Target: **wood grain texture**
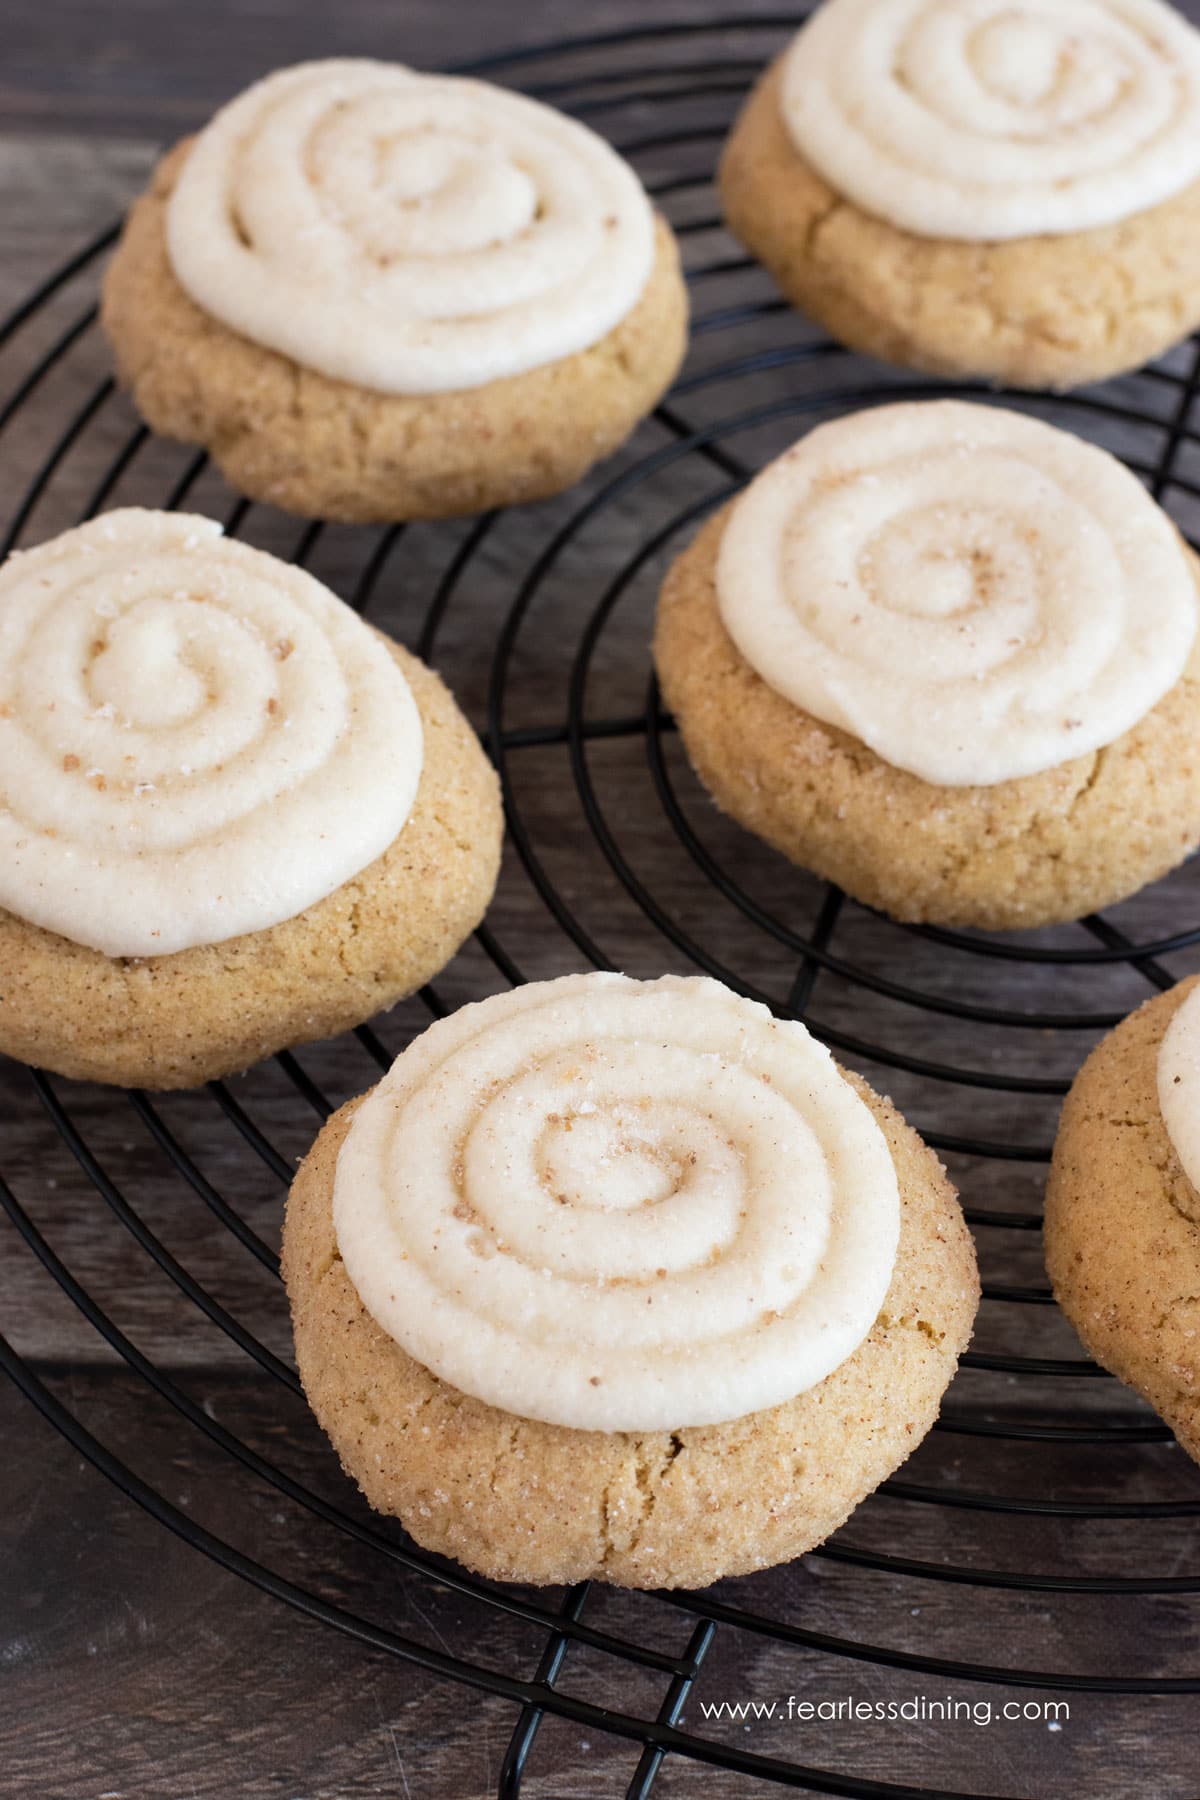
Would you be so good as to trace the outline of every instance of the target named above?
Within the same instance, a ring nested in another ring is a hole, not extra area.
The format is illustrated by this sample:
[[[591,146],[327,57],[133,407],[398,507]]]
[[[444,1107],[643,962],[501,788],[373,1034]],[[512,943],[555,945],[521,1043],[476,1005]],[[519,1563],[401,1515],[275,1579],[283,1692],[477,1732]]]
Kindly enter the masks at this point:
[[[699,7],[695,0],[657,0],[651,15],[638,0],[595,0],[578,7],[561,0],[526,0],[519,6],[493,0],[402,0],[345,0],[337,6],[320,6],[312,0],[220,0],[191,12],[153,0],[122,0],[114,7],[96,7],[87,0],[7,0],[0,84],[0,129],[164,137],[190,127],[238,89],[281,65],[316,57],[369,55],[407,62],[419,67],[451,67],[512,49],[661,23],[676,27],[723,16],[734,27],[756,18],[778,18],[788,10],[772,0],[738,0],[737,5]]]
[[[357,1800],[484,1800],[494,1793],[516,1711],[302,1618],[179,1541],[96,1473],[5,1383],[0,1392],[6,1458],[0,1476],[0,1795],[5,1800]],[[272,1252],[285,1185],[206,1092],[145,1106],[99,1089],[54,1082],[51,1090],[97,1161],[89,1179],[21,1069],[0,1066],[0,1173],[75,1279],[193,1406],[359,1527],[371,1523],[297,1396],[247,1352],[291,1361],[286,1309],[277,1279],[208,1203],[218,1195]],[[355,0],[336,9],[224,0],[194,15],[136,0],[111,8],[8,5],[0,102],[0,313],[116,212],[143,180],[155,147],[261,69],[302,55],[370,51],[433,65],[518,39],[639,21],[641,8],[615,0],[572,12],[547,0],[522,9]],[[323,1522],[230,1456],[133,1373],[5,1224],[0,1328],[64,1405],[183,1514],[310,1592],[433,1648],[531,1678],[545,1634]],[[1073,1694],[1067,1725],[706,1723],[700,1701],[1029,1697],[1026,1690],[945,1681],[721,1626],[683,1717],[689,1729],[840,1775],[1046,1800],[1195,1796],[1195,1699]],[[800,967],[787,935],[812,930],[823,891],[711,811],[667,732],[664,761],[689,829],[774,927],[765,930],[680,847],[639,734],[588,743],[590,822],[566,745],[532,743],[509,756],[516,817],[557,895],[606,961],[643,975],[696,966],[630,893],[631,880],[699,948],[782,1002]],[[503,714],[508,729],[557,728],[584,631],[613,579],[670,520],[680,521],[614,598],[588,665],[586,718],[637,717],[645,706],[654,587],[665,561],[727,477],[699,456],[632,471],[676,438],[662,419],[575,494],[495,521],[455,586],[433,656],[482,724],[497,626],[539,556],[546,569],[515,639]],[[822,972],[810,996],[813,1021],[887,1055],[847,1057],[927,1131],[1046,1147],[1058,1099],[938,1079],[890,1061],[919,1059],[1002,1078],[1068,1081],[1097,1031],[977,1022],[910,1006],[883,989],[907,986],[946,1008],[1001,1004],[1011,1012],[1119,1014],[1151,990],[1137,969],[1042,968],[954,954],[848,905],[832,944],[851,973]],[[959,1583],[817,1557],[722,1589],[720,1598],[837,1641],[1002,1666],[1160,1678],[1200,1674],[1200,1600],[1182,1591],[1111,1596]],[[844,1548],[988,1574],[1200,1578],[1195,1516],[1079,1522],[877,1497],[839,1535]],[[1076,1501],[1200,1503],[1200,1474],[1167,1444],[1013,1443],[944,1429],[923,1445],[903,1479],[942,1491]],[[697,335],[688,373],[711,378],[675,405],[696,426],[788,397],[819,414],[833,391],[889,376],[844,358],[719,375],[742,355],[810,340],[804,323],[780,310]],[[676,58],[718,57],[725,86],[653,102],[627,100],[595,121],[628,142],[691,129],[692,141],[638,152],[648,180],[705,170],[734,103],[739,70],[780,41],[760,31],[685,41]],[[951,1390],[947,1422],[1076,1426],[1090,1417],[1149,1424],[1148,1413],[1110,1381],[971,1370]],[[103,343],[88,328],[0,433],[3,518],[109,368]],[[625,1792],[638,1751],[605,1732],[549,1719],[535,1742],[522,1792],[530,1800],[586,1800]],[[452,523],[405,533],[383,567],[371,615],[410,643],[471,527]],[[23,525],[29,543],[73,521],[136,426],[123,400],[101,402]],[[556,923],[511,842],[490,929],[530,977],[584,966],[587,952]],[[286,1168],[305,1151],[318,1120],[284,1067],[271,1062],[229,1086]],[[1051,1306],[991,1298],[980,1314],[978,1350],[1077,1359],[1079,1344]],[[664,1676],[576,1646],[563,1669],[566,1690],[616,1710],[653,1716],[664,1699]],[[954,1154],[947,1161],[975,1215],[1039,1211],[1043,1164]],[[695,1620],[653,1596],[593,1593],[584,1618],[598,1628],[680,1654]],[[1165,444],[1177,390],[1140,376],[1113,391],[1142,421],[1086,419],[1088,431],[1152,464]],[[0,350],[0,405],[95,295],[88,271]],[[1151,937],[1192,925],[1200,912],[1200,869],[1193,864],[1113,914],[1130,934]],[[988,1285],[1044,1288],[1037,1234],[977,1225]],[[300,1052],[297,1063],[335,1104],[376,1077],[370,1055],[353,1037]],[[178,448],[145,442],[107,502],[161,503],[188,458]],[[766,1785],[670,1758],[654,1793],[721,1800],[770,1790]],[[337,529],[315,544],[313,571],[349,594],[379,534]],[[707,317],[772,294],[765,277],[735,269],[697,281],[696,310]],[[472,943],[435,987],[447,1006],[500,985],[494,964]],[[753,467],[798,430],[797,417],[723,440]],[[303,528],[256,507],[244,526],[251,541],[289,553]],[[685,239],[692,269],[733,258],[730,242],[708,225]],[[393,1053],[430,1017],[416,999],[377,1024]],[[554,552],[557,535],[605,484],[628,471],[631,482]],[[712,220],[712,193],[697,187],[672,197],[676,222]],[[233,496],[206,474],[191,503],[222,517]],[[1181,485],[1164,498],[1195,535],[1200,508]],[[1200,479],[1200,444],[1188,437],[1178,450],[1179,477]],[[1084,949],[1094,940],[1071,927],[1035,941]],[[691,0],[664,0],[658,18],[696,19]],[[629,57],[633,74],[668,58],[662,44]],[[1194,948],[1166,961],[1174,975],[1200,968]],[[221,1311],[253,1339],[240,1347],[221,1326]],[[181,1293],[176,1266],[203,1290]]]

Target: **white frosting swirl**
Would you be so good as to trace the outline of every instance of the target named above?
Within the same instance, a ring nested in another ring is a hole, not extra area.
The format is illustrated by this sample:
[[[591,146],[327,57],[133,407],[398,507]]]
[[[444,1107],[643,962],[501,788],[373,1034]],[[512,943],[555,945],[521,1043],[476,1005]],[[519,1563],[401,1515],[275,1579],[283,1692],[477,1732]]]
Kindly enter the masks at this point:
[[[169,260],[181,285],[204,310],[245,336],[326,375],[390,394],[470,388],[560,359],[598,342],[632,310],[647,283],[655,255],[653,210],[633,171],[596,133],[527,97],[477,81],[421,75],[400,66],[365,60],[330,60],[284,69],[245,91],[218,113],[192,146],[167,210]]]
[[[205,518],[130,509],[110,513],[9,560],[0,571],[0,907],[113,958],[158,956],[272,926],[329,894],[382,853],[403,827],[417,791],[422,761],[422,724],[406,680],[383,642],[311,575],[222,535],[220,526]]]
[[[1156,205],[1200,178],[1200,34],[1161,0],[827,0],[785,54],[781,95],[783,121],[799,152],[840,192],[868,212],[923,237],[985,240],[1077,232],[1109,224]]]
[[[769,685],[809,714],[860,739],[887,762],[940,786],[988,785],[1044,770],[1109,744],[1135,725],[1180,678],[1196,635],[1198,596],[1188,554],[1174,527],[1131,473],[1106,452],[1031,417],[990,406],[940,401],[891,404],[823,424],[762,472],[735,502],[723,531],[717,563],[717,597],[725,626],[745,659]]]
[[[648,983],[597,973],[531,985],[462,1009],[411,1044],[356,1115],[337,1161],[333,1208],[338,1244],[352,1283],[375,1320],[415,1359],[460,1390],[513,1414],[584,1429],[640,1431],[722,1421],[784,1402],[815,1384],[850,1355],[872,1326],[889,1286],[900,1228],[897,1182],[887,1142],[869,1110],[810,1034],[709,980],[668,978]]]
[[[1157,1061],[1157,1083],[1160,1111],[1169,1137],[1189,1182],[1200,1191],[1200,990],[1200,985],[1192,990],[1174,1014],[1160,1046]]]

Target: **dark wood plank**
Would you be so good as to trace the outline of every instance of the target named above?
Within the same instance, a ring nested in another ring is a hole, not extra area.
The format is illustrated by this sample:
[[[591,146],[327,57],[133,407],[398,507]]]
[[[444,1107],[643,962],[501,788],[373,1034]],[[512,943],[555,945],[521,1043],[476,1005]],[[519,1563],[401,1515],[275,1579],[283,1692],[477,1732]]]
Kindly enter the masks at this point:
[[[87,0],[58,0],[50,7],[33,0],[7,0],[0,76],[0,130],[167,137],[194,126],[223,99],[276,67],[309,58],[366,55],[410,62],[419,67],[445,67],[562,38],[656,24],[684,26],[722,15],[738,23],[787,13],[775,0],[752,0],[700,10],[693,0],[658,0],[651,15],[638,0],[596,0],[575,9],[558,0],[533,0],[519,7],[474,0],[450,6],[442,0],[346,0],[335,7],[270,0],[249,7],[240,0],[220,0],[191,12],[150,0],[123,0],[119,7],[96,7]],[[651,49],[637,55],[642,67],[654,60]]]
[[[0,1475],[0,1661],[0,1796],[137,1800],[235,1794],[254,1800],[393,1794],[415,1800],[476,1800],[493,1793],[514,1711],[299,1619],[173,1537],[93,1472],[6,1386],[0,1396],[8,1458]],[[571,16],[544,1],[520,11],[479,6],[208,7],[194,18],[138,0],[118,8],[9,6],[0,91],[0,141],[0,312],[117,211],[145,177],[156,138],[172,135],[261,68],[302,55],[368,51],[433,64],[554,31],[641,19],[641,8],[614,0]],[[0,1328],[94,1433],[188,1515],[300,1584],[428,1644],[531,1676],[542,1634],[394,1564],[295,1506],[223,1453],[132,1374],[6,1226]],[[1001,1701],[1009,1691],[903,1674],[722,1627],[685,1720],[692,1729],[840,1773],[981,1792],[1126,1800],[1131,1789],[1179,1800],[1195,1791],[1194,1700],[1075,1696],[1067,1727],[706,1724],[700,1700],[935,1696]],[[941,1005],[1001,1004],[1012,1013],[1119,1013],[1150,991],[1137,971],[1004,965],[945,952],[848,906],[833,944],[853,974],[822,973],[812,995],[813,1020],[886,1052],[853,1060],[926,1130],[1041,1146],[1052,1136],[1057,1100],[932,1079],[900,1066],[914,1056],[989,1076],[1067,1080],[1097,1030],[986,1027],[886,997],[879,983],[898,983]],[[253,1450],[360,1522],[367,1518],[301,1403],[179,1292],[80,1168],[21,1070],[0,1066],[0,1170],[56,1254],[142,1353]],[[952,1583],[816,1558],[729,1588],[722,1598],[839,1640],[999,1665],[1163,1677],[1200,1672],[1200,1606],[1184,1593],[1110,1597]],[[699,872],[662,811],[640,735],[590,746],[592,790],[624,867],[686,937],[777,998],[787,993],[799,960],[783,937],[812,929],[822,890],[712,813],[668,736],[663,752],[690,830],[778,929],[765,932]],[[858,1512],[840,1541],[871,1553],[1039,1576],[1200,1576],[1194,1517],[1157,1517],[1149,1524],[986,1513],[880,1497]],[[55,1082],[66,1116],[162,1246],[275,1358],[291,1354],[280,1286],[210,1209],[127,1097]],[[720,473],[692,458],[627,492],[555,558],[516,644],[504,716],[509,727],[560,725],[580,634],[612,574],[665,519],[718,491]],[[640,974],[693,967],[685,948],[651,924],[589,825],[564,746],[512,751],[513,802],[556,894],[609,961]],[[1015,1444],[942,1431],[924,1445],[904,1479],[944,1490],[1078,1501],[1196,1502],[1197,1470],[1168,1446]],[[497,623],[536,557],[606,480],[673,439],[661,421],[575,495],[498,521],[454,595],[434,655],[481,723]],[[205,1093],[155,1103],[197,1177],[212,1185],[269,1246],[277,1241],[283,1186]],[[1111,1381],[1022,1378],[965,1370],[951,1393],[951,1413],[995,1424],[1149,1420]],[[67,418],[108,375],[105,346],[88,331],[0,438],[5,517]],[[671,544],[631,582],[601,635],[588,682],[587,717],[634,717],[644,705],[655,581]],[[523,1793],[537,1800],[622,1793],[637,1756],[616,1738],[551,1720],[535,1744]],[[584,963],[511,848],[489,926],[526,975],[557,973]],[[123,400],[104,403],[27,521],[27,543],[71,523],[135,425]],[[411,531],[382,576],[371,615],[410,642],[465,529],[454,525]],[[289,1164],[306,1148],[317,1121],[273,1063],[230,1087]],[[988,1301],[976,1341],[986,1351],[1074,1358],[1080,1349],[1053,1308]],[[952,1170],[977,1213],[1039,1210],[1042,1164],[955,1155]],[[619,1710],[655,1712],[663,1683],[612,1658],[573,1650],[564,1679],[572,1691]],[[697,425],[789,392],[814,402],[826,372],[801,366],[700,388],[684,409]],[[594,1594],[587,1621],[678,1652],[692,1621],[653,1597]],[[1193,864],[1116,914],[1131,934],[1160,935],[1200,917],[1200,869]],[[0,353],[0,397],[95,294],[88,273]],[[976,1236],[990,1284],[1042,1285],[1037,1234],[980,1225]],[[751,346],[794,341],[805,328],[785,313],[696,338],[692,370],[711,371]],[[349,1038],[300,1052],[302,1065],[336,1101],[375,1078],[369,1056]],[[1114,430],[1113,447],[1153,461],[1176,395],[1136,378],[1119,389],[1151,422]],[[150,443],[109,499],[161,503],[185,457]],[[320,540],[313,568],[350,593],[375,537],[338,530]],[[656,1793],[723,1797],[769,1790],[717,1771],[668,1762]],[[502,979],[476,944],[436,984],[447,1005],[488,990]],[[697,284],[699,312],[771,295],[764,277],[736,273]],[[715,127],[690,159],[710,158],[731,95],[674,101],[671,116]],[[255,508],[249,535],[286,554],[300,528]],[[429,1017],[417,1000],[378,1024],[393,1052]],[[732,254],[728,240],[708,231],[687,238],[691,267]],[[769,46],[758,34],[704,40],[734,58]],[[232,497],[207,477],[193,503],[220,516]],[[755,432],[735,446],[753,464],[783,440]],[[660,116],[634,108],[611,121],[635,136]],[[712,212],[709,193],[679,199],[679,220]],[[648,179],[683,166],[657,150],[642,162]],[[1194,532],[1196,505],[1175,489],[1168,502]],[[692,0],[668,0],[656,17],[693,20]],[[1169,961],[1175,974],[1200,966],[1195,950]]]
[[[89,0],[6,0],[0,79],[0,130],[167,138],[196,125],[211,109],[252,80],[286,63],[325,56],[379,56],[427,67],[448,66],[573,35],[599,33],[652,23],[687,27],[719,16],[743,26],[742,39],[731,33],[730,53],[748,52],[744,28],[750,20],[799,16],[776,0],[752,0],[702,7],[693,0],[658,0],[650,11],[637,0],[595,0],[574,9],[562,0],[527,0],[521,7],[466,0],[448,6],[443,0],[343,0],[336,7],[282,0],[214,0],[193,10],[150,0],[121,0],[120,6],[97,6]],[[1200,21],[1200,0],[1174,0],[1179,12]],[[653,47],[640,53],[641,64],[653,66]],[[766,54],[759,39],[750,55]]]

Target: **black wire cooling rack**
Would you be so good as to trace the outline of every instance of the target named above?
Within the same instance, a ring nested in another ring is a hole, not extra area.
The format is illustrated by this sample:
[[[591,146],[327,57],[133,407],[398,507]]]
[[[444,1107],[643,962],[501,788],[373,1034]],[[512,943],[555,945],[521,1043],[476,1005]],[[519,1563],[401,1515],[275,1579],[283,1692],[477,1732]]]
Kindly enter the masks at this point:
[[[325,1568],[359,1574],[333,1597],[288,1575],[287,1530],[249,1551],[207,1525],[91,1428],[50,1368],[4,1344],[7,1372],[76,1450],[172,1533],[251,1585],[377,1653],[510,1703],[513,1730],[498,1783],[501,1797],[568,1791],[537,1770],[559,1720],[614,1749],[608,1793],[708,1793],[714,1770],[827,1795],[943,1798],[1008,1791],[995,1738],[924,1735],[917,1741],[715,1717],[702,1701],[856,1692],[864,1698],[1102,1696],[1103,1734],[1146,1725],[1177,1748],[1139,1791],[1179,1795],[1182,1734],[1200,1692],[1200,1482],[1157,1419],[1085,1359],[1052,1305],[1039,1259],[1039,1198],[1057,1102],[1090,1043],[1148,993],[1198,965],[1200,888],[1188,867],[1110,915],[1053,931],[1001,937],[892,925],[783,863],[713,812],[691,778],[650,674],[648,640],[657,578],[703,516],[813,420],[889,396],[951,390],[866,363],[812,332],[721,232],[710,179],[718,145],[751,78],[797,22],[789,17],[647,28],[546,46],[482,66],[596,125],[632,159],[680,235],[690,273],[695,339],[684,376],[624,454],[559,502],[467,522],[376,531],[294,524],[230,496],[204,459],[149,437],[114,390],[96,323],[95,291],[114,226],[44,282],[0,329],[0,450],[33,476],[8,506],[4,552],[123,501],[217,512],[231,530],[308,565],[441,668],[484,729],[508,802],[508,861],[488,924],[437,985],[375,1025],[191,1095],[106,1094],[31,1070],[13,1085],[18,1128],[41,1106],[47,1154],[64,1156],[97,1230],[121,1242],[128,1278],[107,1277],[54,1195],[0,1183],[11,1232],[97,1335],[96,1350],[126,1365],[136,1408],[160,1408],[177,1442],[202,1440],[248,1514],[265,1493],[319,1533]],[[293,1163],[332,1104],[367,1085],[430,1015],[508,983],[585,966],[706,971],[811,1027],[892,1094],[952,1167],[979,1243],[986,1295],[976,1339],[932,1437],[830,1543],[800,1564],[697,1594],[619,1595],[583,1586],[564,1595],[496,1588],[426,1555],[359,1505],[300,1408],[273,1243]],[[1137,376],[1064,399],[1007,398],[1115,449],[1194,536],[1200,521],[1200,440],[1192,424],[1200,351],[1193,341]],[[200,1399],[189,1373],[216,1345],[238,1364],[265,1410],[241,1433]],[[389,1594],[451,1594],[462,1628],[451,1647],[395,1625]],[[1045,1792],[1129,1792],[1087,1774],[1066,1730],[1044,1743]],[[142,1346],[137,1297],[147,1283],[173,1292],[178,1341]],[[260,1426],[275,1410],[297,1423],[302,1463]]]

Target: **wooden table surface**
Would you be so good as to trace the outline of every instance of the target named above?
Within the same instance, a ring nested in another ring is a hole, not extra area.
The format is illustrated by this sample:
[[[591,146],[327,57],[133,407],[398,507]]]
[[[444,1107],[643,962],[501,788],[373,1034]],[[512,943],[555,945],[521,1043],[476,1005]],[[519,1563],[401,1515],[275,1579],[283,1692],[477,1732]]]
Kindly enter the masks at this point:
[[[971,1367],[958,1377],[939,1430],[902,1475],[909,1491],[871,1500],[837,1538],[842,1552],[721,1588],[711,1599],[783,1625],[793,1639],[722,1623],[682,1713],[684,1728],[747,1752],[831,1773],[815,1794],[849,1778],[1037,1800],[1192,1800],[1200,1790],[1196,1697],[1084,1691],[1091,1676],[1157,1686],[1200,1676],[1200,1473],[1159,1437],[1146,1410],[1108,1379]],[[595,639],[583,712],[593,722],[642,716],[655,577],[687,532],[679,518],[719,494],[729,470],[705,455],[665,456],[683,430],[790,397],[793,417],[721,440],[753,467],[849,383],[860,396],[889,376],[841,356],[726,372],[754,351],[815,341],[721,236],[704,175],[749,70],[783,41],[766,6],[740,4],[735,29],[687,32],[515,67],[511,79],[574,82],[571,98],[605,99],[594,77],[618,67],[629,77],[590,118],[628,145],[647,180],[674,182],[669,205],[697,279],[693,386],[580,492],[496,521],[478,540],[454,587],[431,652],[481,726],[499,623],[543,553],[509,664],[504,710],[515,819],[561,911],[557,919],[511,840],[490,930],[526,976],[586,966],[588,942],[603,959],[643,976],[710,957],[782,1003],[805,974],[795,940],[819,925],[824,890],[715,817],[664,732],[664,764],[688,830],[743,898],[703,874],[670,820],[639,729],[587,739],[590,818],[561,731],[573,658],[610,581],[665,524],[676,527],[629,575]],[[0,1172],[45,1248],[44,1261],[4,1222],[0,1329],[47,1391],[152,1498],[296,1588],[424,1647],[524,1681],[535,1677],[547,1632],[527,1612],[563,1597],[522,1593],[504,1614],[442,1576],[396,1564],[361,1535],[373,1527],[297,1395],[265,1363],[291,1358],[286,1309],[271,1267],[287,1167],[309,1143],[318,1117],[287,1065],[271,1064],[228,1086],[280,1160],[263,1161],[210,1093],[138,1100],[58,1080],[39,1098],[27,1070],[0,1065]],[[0,1383],[5,1452],[0,1470],[0,1795],[9,1800],[351,1800],[481,1800],[496,1793],[518,1707],[415,1666],[300,1613],[185,1542],[94,1467],[8,1383]],[[360,0],[302,5],[8,0],[0,75],[0,316],[117,214],[144,179],[158,148],[252,76],[307,55],[376,54],[433,66],[562,34],[645,24],[647,9],[626,0],[580,8]],[[1058,1095],[1107,1017],[1146,997],[1155,969],[1001,961],[945,948],[845,906],[831,943],[839,963],[804,989],[813,1022],[863,1047],[848,1055],[928,1132],[1037,1150],[1051,1141]],[[30,543],[76,519],[124,446],[131,458],[104,502],[162,503],[188,459],[177,447],[138,442],[96,330],[85,325],[0,431],[0,517],[9,525],[68,420],[92,407],[20,527]],[[947,1155],[975,1224],[988,1288],[975,1345],[986,1356],[1080,1360],[1074,1335],[1044,1301],[1038,1237],[997,1217],[1038,1213],[1045,1164],[1029,1157]],[[795,1696],[815,1700],[1067,1700],[1069,1721],[820,1724],[706,1721],[700,1704]],[[533,1745],[520,1793],[533,1800],[624,1794],[639,1746],[590,1724],[548,1717]],[[456,524],[407,532],[380,569],[371,615],[411,643],[471,527]],[[1187,345],[1167,363],[1177,379],[1131,378],[1110,393],[1135,419],[1049,409],[1137,460],[1160,461],[1195,352]],[[575,1644],[559,1678],[566,1694],[650,1719],[665,1702],[667,1674]],[[592,1591],[584,1622],[675,1658],[685,1654],[697,1616],[660,1599]],[[96,261],[0,346],[0,406],[95,296]],[[1140,942],[1196,923],[1200,870],[1189,866],[1111,916]],[[353,1037],[299,1053],[301,1075],[335,1101],[367,1085],[375,1069]],[[318,575],[351,593],[380,534],[332,529],[304,546]],[[668,1796],[766,1794],[765,1782],[669,1756],[653,1791]],[[1148,1521],[972,1508],[972,1494],[1064,1503],[1156,1502]],[[204,1433],[207,1420],[360,1529],[358,1539],[289,1498]],[[503,985],[486,947],[472,943],[435,987],[445,1005]],[[1196,535],[1200,442],[1183,433],[1163,499]],[[295,552],[301,528],[255,507],[240,528],[253,542]],[[902,1666],[906,1654],[1013,1672],[994,1684]],[[377,1025],[392,1053],[429,1018],[416,1000]],[[684,25],[710,17],[692,0],[656,0],[653,20]],[[189,503],[222,516],[235,498],[205,472]],[[1098,939],[1075,926],[1033,943],[1094,951]],[[219,1213],[222,1200],[269,1248],[265,1264]],[[612,478],[641,467],[590,519],[575,516]],[[953,1014],[990,1006],[1037,1019],[990,1025]],[[1149,1592],[1088,1592],[1111,1577],[1139,1578]],[[1043,1693],[1016,1683],[1029,1670],[1063,1675]],[[1165,960],[1168,978],[1200,967],[1192,949]],[[672,924],[673,936],[630,894],[632,880]],[[1134,1435],[1072,1441],[1090,1422]],[[1044,1016],[1081,1013],[1093,1028],[1054,1028]],[[920,1007],[881,991],[889,981],[924,997]],[[693,84],[658,77],[690,62]]]

